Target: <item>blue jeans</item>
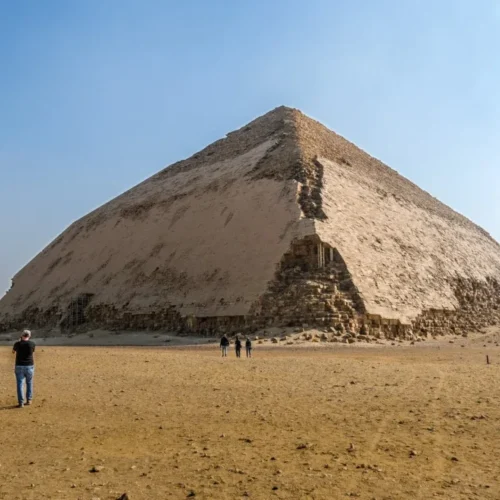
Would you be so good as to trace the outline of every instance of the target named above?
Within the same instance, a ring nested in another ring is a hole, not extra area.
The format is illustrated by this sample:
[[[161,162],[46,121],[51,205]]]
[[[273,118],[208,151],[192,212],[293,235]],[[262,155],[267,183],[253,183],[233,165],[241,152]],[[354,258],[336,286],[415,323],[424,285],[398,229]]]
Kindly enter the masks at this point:
[[[24,402],[24,398],[23,389],[24,381],[26,378],[26,400],[33,400],[33,386],[34,366],[21,366],[15,365],[15,371],[17,386],[17,395],[19,404],[22,404]]]

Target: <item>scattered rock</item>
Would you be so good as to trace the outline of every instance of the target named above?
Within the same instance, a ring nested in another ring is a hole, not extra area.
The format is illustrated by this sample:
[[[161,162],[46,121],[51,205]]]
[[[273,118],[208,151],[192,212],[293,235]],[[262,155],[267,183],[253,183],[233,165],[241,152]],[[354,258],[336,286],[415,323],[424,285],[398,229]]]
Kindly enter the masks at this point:
[[[481,415],[483,414],[477,416],[473,416],[472,415],[471,420],[483,420],[487,419],[487,415]]]
[[[103,466],[94,466],[88,471],[91,473],[97,473],[101,472],[104,468]]]

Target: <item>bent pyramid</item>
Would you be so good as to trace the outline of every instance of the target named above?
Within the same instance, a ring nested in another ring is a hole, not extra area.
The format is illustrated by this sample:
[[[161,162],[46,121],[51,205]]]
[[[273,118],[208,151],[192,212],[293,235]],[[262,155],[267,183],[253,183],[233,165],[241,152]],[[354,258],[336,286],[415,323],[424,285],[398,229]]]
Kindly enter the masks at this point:
[[[0,329],[58,326],[70,329],[82,324],[89,327],[169,329],[208,333],[248,330],[269,326],[321,325],[378,336],[403,337],[453,332],[461,333],[493,323],[499,319],[500,289],[500,247],[486,232],[360,149],[295,109],[279,107],[188,158],[169,167],[74,223],[15,276],[12,288],[0,302]]]

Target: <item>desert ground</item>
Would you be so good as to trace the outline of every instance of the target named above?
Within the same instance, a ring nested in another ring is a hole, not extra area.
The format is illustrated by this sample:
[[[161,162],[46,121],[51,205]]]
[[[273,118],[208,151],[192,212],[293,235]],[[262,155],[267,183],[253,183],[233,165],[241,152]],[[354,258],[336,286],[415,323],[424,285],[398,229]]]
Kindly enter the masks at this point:
[[[0,346],[0,499],[117,499],[126,493],[129,499],[330,499],[356,498],[369,500],[418,499],[500,499],[500,331],[491,330],[485,335],[468,338],[432,340],[412,345],[405,343],[358,346],[331,344],[283,345],[255,344],[253,359],[236,359],[233,351],[223,360],[215,344],[176,345],[151,335],[164,347],[77,346],[78,338],[71,339],[74,345],[56,347],[53,340],[38,341],[34,406],[17,409],[11,348]]]

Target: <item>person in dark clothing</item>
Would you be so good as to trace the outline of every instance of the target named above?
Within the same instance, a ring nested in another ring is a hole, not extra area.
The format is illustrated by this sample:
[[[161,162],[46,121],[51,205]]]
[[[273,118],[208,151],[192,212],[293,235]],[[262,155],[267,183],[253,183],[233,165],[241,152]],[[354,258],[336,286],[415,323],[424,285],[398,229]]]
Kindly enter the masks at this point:
[[[229,340],[226,335],[223,335],[220,342],[220,346],[222,354],[222,357],[227,357],[228,348],[230,343],[229,344]]]
[[[252,343],[249,337],[246,337],[245,345],[246,347],[246,356],[247,358],[252,357]]]
[[[241,351],[242,345],[241,340],[237,337],[235,343],[235,347],[236,355],[239,359],[241,356]]]
[[[19,341],[14,344],[12,352],[16,354],[15,371],[17,387],[18,407],[21,408],[24,406],[24,382],[26,379],[26,405],[32,404],[33,394],[34,360],[35,344],[31,339],[31,332],[25,329]]]

